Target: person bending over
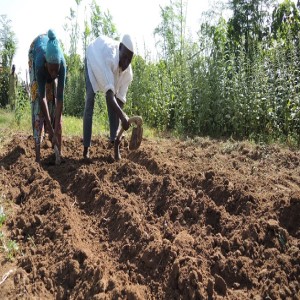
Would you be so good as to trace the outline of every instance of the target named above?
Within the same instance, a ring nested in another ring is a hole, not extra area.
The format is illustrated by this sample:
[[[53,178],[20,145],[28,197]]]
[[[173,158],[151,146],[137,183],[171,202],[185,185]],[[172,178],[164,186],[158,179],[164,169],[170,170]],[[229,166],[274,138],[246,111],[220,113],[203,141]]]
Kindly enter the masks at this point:
[[[83,158],[89,158],[89,147],[91,146],[92,126],[93,111],[94,107],[95,95],[99,91],[105,93],[109,121],[110,133],[110,142],[113,143],[116,138],[120,120],[124,131],[129,128],[128,118],[122,109],[126,101],[126,94],[133,77],[131,63],[133,57],[134,51],[132,40],[128,34],[125,34],[120,42],[111,39],[105,36],[100,36],[87,47],[85,61],[86,95],[83,123]]]
[[[60,155],[62,146],[62,116],[64,93],[66,74],[66,64],[64,56],[54,31],[50,28],[47,34],[42,34],[36,37],[31,44],[28,55],[29,59],[30,95],[31,99],[33,135],[35,143],[36,162],[40,162],[40,147],[44,125],[46,125],[45,131],[48,131],[53,146],[57,145]]]

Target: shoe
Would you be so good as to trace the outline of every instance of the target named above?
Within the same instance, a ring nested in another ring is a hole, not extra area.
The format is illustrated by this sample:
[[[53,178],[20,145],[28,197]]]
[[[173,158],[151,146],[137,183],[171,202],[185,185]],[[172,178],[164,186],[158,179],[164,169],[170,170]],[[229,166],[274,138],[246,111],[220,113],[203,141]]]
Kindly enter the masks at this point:
[[[84,159],[86,159],[90,157],[89,148],[90,147],[84,147],[83,155]]]

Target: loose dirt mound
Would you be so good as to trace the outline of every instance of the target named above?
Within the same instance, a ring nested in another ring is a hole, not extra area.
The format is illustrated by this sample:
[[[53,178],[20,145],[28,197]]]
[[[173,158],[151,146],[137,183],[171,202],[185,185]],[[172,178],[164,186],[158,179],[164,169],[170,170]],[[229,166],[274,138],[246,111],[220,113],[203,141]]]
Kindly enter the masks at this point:
[[[242,299],[300,299],[300,153],[274,147],[255,146],[245,143],[215,141],[208,139],[181,142],[174,140],[144,140],[139,150],[131,152],[121,148],[122,160],[116,163],[113,158],[113,152],[102,139],[94,141],[90,162],[81,161],[82,145],[79,138],[64,140],[64,152],[65,162],[59,166],[53,165],[54,159],[51,148],[44,142],[41,167],[34,162],[33,142],[31,137],[19,137],[12,140],[0,157],[2,199],[12,204],[6,207],[10,217],[6,223],[8,237],[16,241],[21,249],[13,265],[3,258],[0,274],[0,283],[3,275],[9,275],[0,285],[0,299]]]

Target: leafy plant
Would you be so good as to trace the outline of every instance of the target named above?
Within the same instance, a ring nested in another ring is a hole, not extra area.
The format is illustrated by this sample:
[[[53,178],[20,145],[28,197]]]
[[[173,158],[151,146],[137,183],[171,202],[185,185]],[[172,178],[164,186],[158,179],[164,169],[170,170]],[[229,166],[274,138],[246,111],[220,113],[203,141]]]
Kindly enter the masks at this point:
[[[0,229],[4,223],[6,219],[6,213],[5,215],[4,210],[2,206],[0,206]]]
[[[11,20],[8,19],[6,15],[0,15],[0,59],[1,63],[0,82],[0,106],[5,107],[8,103],[8,96],[9,84],[8,80],[13,58],[16,52],[17,44],[17,40],[11,26]]]
[[[17,242],[10,239],[6,240],[4,233],[1,230],[0,232],[0,241],[2,245],[1,247],[3,252],[4,252],[7,260],[13,261],[15,256],[19,253],[19,246]]]
[[[16,100],[15,111],[15,119],[17,123],[18,126],[20,126],[21,122],[22,119],[26,110],[26,107],[29,108],[29,101],[28,96],[23,87],[19,85],[18,90],[18,95]]]
[[[18,243],[10,239],[5,243],[4,243],[3,247],[6,254],[6,258],[11,261],[13,261],[15,256],[17,255],[19,251],[19,247]]]

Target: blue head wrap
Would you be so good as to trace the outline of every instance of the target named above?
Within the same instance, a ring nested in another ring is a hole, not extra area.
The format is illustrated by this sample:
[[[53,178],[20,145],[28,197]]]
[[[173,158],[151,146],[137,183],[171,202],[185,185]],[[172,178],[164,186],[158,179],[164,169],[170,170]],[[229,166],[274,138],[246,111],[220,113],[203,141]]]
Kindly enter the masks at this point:
[[[48,37],[49,39],[47,43],[46,54],[46,60],[48,63],[55,64],[59,64],[61,60],[62,53],[60,48],[58,40],[57,40],[55,32],[51,29],[49,29],[48,33]]]

